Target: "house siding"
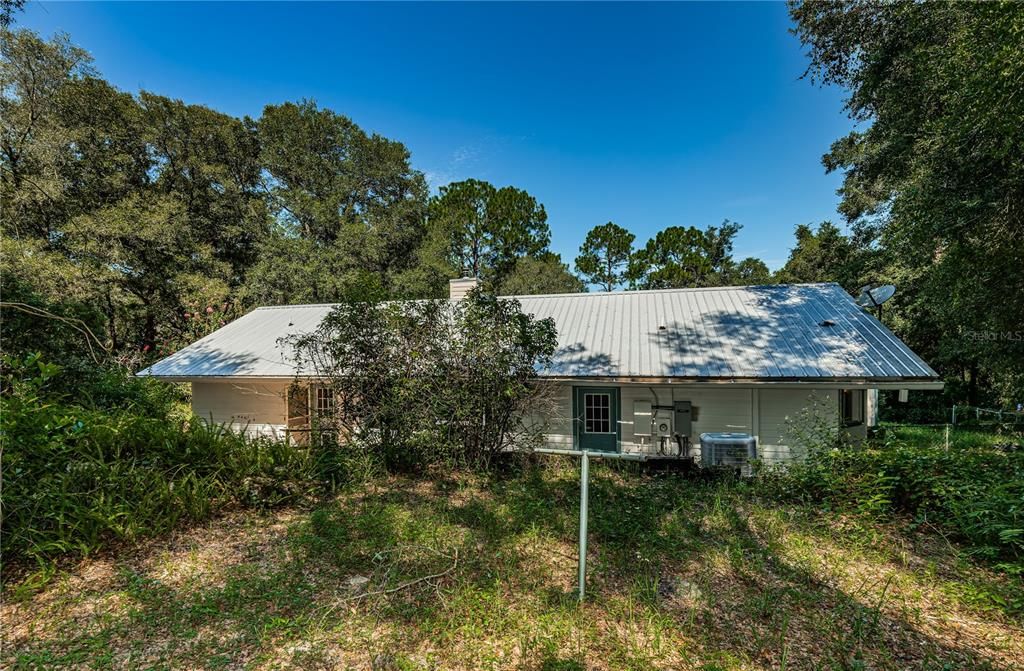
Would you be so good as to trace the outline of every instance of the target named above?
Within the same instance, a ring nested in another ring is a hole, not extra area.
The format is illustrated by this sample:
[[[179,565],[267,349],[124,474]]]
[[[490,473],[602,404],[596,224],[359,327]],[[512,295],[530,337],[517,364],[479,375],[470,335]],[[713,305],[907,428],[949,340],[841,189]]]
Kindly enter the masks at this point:
[[[621,452],[638,454],[657,454],[656,438],[646,442],[634,435],[633,408],[634,401],[648,401],[655,405],[671,406],[675,401],[690,401],[693,409],[692,431],[690,435],[691,455],[700,455],[699,434],[709,432],[732,432],[747,433],[757,437],[759,458],[768,464],[784,463],[800,456],[798,448],[794,447],[793,424],[812,411],[827,426],[838,427],[838,390],[833,388],[803,388],[796,389],[761,387],[718,388],[695,385],[663,385],[619,384],[611,386],[620,389]],[[546,446],[553,449],[573,449],[572,383],[564,383],[555,396],[559,408],[552,419],[531,418],[531,422],[543,423]]]
[[[760,391],[760,405],[759,456],[766,464],[783,463],[805,456],[794,433],[795,426],[814,424],[825,427],[838,428],[838,389],[766,389]]]
[[[702,389],[698,387],[689,387],[665,385],[660,386],[622,385],[620,391],[622,402],[622,448],[624,452],[653,454],[657,452],[656,440],[642,443],[634,434],[633,401],[649,401],[655,405],[671,406],[676,401],[690,401],[693,409],[692,431],[690,435],[691,454],[699,456],[699,435],[705,432],[733,432],[752,433],[751,390],[735,389]]]
[[[759,458],[769,464],[783,463],[802,456],[794,445],[793,424],[813,410],[826,425],[838,426],[838,390],[834,388],[803,388],[741,387],[717,388],[710,386],[682,385],[611,384],[619,389],[620,401],[619,425],[621,430],[621,452],[637,454],[657,454],[656,439],[645,441],[634,436],[633,401],[648,401],[655,405],[671,406],[675,401],[690,401],[693,409],[692,430],[690,435],[691,455],[700,456],[699,435],[706,432],[733,432],[748,433],[757,437]],[[287,383],[193,382],[192,387],[192,407],[195,415],[209,422],[224,424],[253,436],[261,435],[284,438],[287,427]],[[574,448],[572,392],[574,384],[558,382],[546,390],[550,400],[546,412],[528,419],[527,423],[542,433],[547,448],[570,450]]]
[[[535,414],[526,419],[525,423],[529,429],[540,433],[545,446],[552,449],[573,450],[572,393],[572,385],[566,385],[554,383],[542,383],[546,386],[539,392],[544,398],[545,412],[541,414]]]
[[[283,438],[287,427],[287,409],[286,396],[288,385],[283,383],[211,382],[192,382],[192,410],[195,415],[208,422],[227,425],[236,430],[240,430],[251,436],[266,436]]]

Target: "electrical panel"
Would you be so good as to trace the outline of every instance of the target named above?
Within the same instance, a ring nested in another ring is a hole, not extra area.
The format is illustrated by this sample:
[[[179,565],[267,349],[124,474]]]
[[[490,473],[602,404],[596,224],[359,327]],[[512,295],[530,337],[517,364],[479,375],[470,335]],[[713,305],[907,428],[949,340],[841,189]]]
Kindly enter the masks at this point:
[[[674,416],[675,432],[681,436],[688,437],[692,435],[693,408],[691,401],[674,401]]]
[[[652,430],[653,414],[651,402],[639,400],[634,402],[633,407],[633,421],[634,425],[633,432],[635,436],[646,437],[650,437]]]

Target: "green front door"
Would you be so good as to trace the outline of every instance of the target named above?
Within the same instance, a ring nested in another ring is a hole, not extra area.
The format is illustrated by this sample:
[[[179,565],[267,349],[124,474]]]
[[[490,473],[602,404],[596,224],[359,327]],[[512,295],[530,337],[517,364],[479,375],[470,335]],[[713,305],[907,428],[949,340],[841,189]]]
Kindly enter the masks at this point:
[[[620,412],[619,389],[612,387],[573,387],[573,401],[574,433],[578,450],[617,452],[619,448],[620,434]]]

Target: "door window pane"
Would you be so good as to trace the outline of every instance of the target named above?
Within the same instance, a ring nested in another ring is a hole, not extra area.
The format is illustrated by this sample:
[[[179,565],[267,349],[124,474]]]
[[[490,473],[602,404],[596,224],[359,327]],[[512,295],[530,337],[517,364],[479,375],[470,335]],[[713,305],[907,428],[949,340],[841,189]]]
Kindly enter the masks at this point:
[[[611,404],[611,395],[606,393],[585,393],[584,398],[584,432],[589,433],[612,433]]]

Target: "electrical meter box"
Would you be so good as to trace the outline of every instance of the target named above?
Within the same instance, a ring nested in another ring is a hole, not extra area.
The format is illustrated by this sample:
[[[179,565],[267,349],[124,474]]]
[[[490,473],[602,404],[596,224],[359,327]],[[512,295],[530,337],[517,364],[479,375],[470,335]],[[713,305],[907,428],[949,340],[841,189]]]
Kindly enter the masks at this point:
[[[654,428],[657,435],[661,438],[670,439],[673,435],[673,414],[670,410],[656,409],[654,417]]]
[[[674,415],[675,433],[684,437],[688,437],[692,435],[693,410],[691,401],[674,401]]]

